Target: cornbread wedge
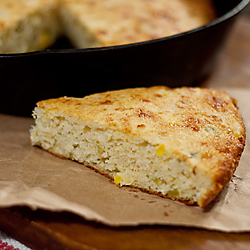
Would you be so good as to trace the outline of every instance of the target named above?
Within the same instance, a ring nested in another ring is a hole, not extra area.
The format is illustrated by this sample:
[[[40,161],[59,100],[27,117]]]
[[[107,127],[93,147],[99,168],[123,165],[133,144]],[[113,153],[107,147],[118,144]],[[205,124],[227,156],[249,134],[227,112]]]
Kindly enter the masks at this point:
[[[245,143],[245,128],[235,100],[225,93],[220,91],[197,88],[186,88],[170,89],[166,87],[158,86],[156,87],[127,89],[102,93],[79,98],[62,97],[38,102],[33,114],[36,124],[31,130],[31,140],[33,145],[39,146],[58,156],[68,158],[84,164],[113,179],[115,183],[122,186],[128,185],[190,204],[197,204],[202,207],[207,206],[218,194],[229,181],[238,165]]]
[[[53,44],[57,38],[61,30],[58,18],[57,4],[57,0],[0,0],[0,53],[18,53],[44,49]]]

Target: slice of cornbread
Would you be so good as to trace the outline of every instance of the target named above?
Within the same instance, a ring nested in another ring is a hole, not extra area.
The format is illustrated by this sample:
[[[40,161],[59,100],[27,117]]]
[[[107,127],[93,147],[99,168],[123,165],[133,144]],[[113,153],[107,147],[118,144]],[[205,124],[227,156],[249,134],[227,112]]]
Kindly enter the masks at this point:
[[[58,36],[61,30],[59,20],[58,22],[57,0],[0,0],[0,53],[16,53],[25,52],[44,49],[54,43]]]
[[[237,166],[245,144],[245,128],[234,99],[225,93],[220,91],[197,88],[186,88],[170,89],[166,87],[156,86],[158,87],[127,89],[102,93],[79,98],[62,97],[38,102],[33,114],[36,124],[31,130],[31,140],[33,145],[39,146],[58,156],[69,158],[91,167],[113,179],[116,184],[133,186],[154,193],[191,204],[197,204],[202,207],[209,204],[229,181]]]

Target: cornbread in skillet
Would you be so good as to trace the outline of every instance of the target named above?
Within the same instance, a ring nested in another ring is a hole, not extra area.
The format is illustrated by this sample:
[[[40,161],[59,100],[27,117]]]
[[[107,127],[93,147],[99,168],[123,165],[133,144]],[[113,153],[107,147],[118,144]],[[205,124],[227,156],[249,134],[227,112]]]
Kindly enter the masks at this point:
[[[126,1],[120,0],[15,0],[0,0],[0,53],[17,53],[43,49],[51,45],[61,33],[61,32],[71,40],[75,47],[80,48],[117,45],[142,41],[149,40],[172,35],[199,27],[211,21],[216,18],[216,12],[211,0],[191,0],[187,1],[179,0],[128,0]]]
[[[245,143],[245,128],[234,99],[225,93],[220,91],[197,88],[186,88],[170,89],[166,87],[156,86],[158,87],[127,89],[96,94],[80,98],[63,97],[56,99],[51,99],[38,102],[33,114],[36,124],[31,130],[31,140],[33,145],[39,146],[58,156],[67,158],[77,161],[93,168],[111,178],[119,185],[128,185],[190,204],[197,204],[202,207],[209,204],[229,181],[239,162]]]
[[[16,53],[25,52],[44,49],[55,42],[60,31],[57,10],[57,0],[0,0],[0,53]]]
[[[60,12],[65,34],[70,38],[75,46],[80,48],[85,47],[105,46],[116,45],[138,42],[169,36],[199,27],[208,23],[216,18],[216,14],[215,9],[211,0],[191,0],[187,1],[179,0],[126,0],[128,1],[120,0],[60,0],[61,4],[61,8]]]

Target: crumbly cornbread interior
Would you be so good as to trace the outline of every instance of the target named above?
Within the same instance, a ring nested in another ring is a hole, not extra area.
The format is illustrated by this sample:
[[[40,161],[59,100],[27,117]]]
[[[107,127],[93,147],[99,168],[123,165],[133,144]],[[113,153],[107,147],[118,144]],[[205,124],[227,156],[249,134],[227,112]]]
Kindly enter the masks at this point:
[[[57,99],[52,99],[39,102],[33,113],[36,124],[31,130],[31,142],[56,155],[74,160],[91,167],[113,179],[115,183],[122,186],[128,185],[190,204],[197,204],[202,207],[208,205],[217,195],[230,179],[238,164],[245,142],[245,128],[235,103],[225,92],[196,88],[183,88],[171,90],[165,87],[153,87],[149,88],[139,88],[108,92],[92,95],[82,98],[74,98],[64,97]]]
[[[44,49],[53,44],[61,33],[61,26],[59,22],[58,13],[57,8],[58,4],[56,0],[0,0],[0,53],[18,53]]]

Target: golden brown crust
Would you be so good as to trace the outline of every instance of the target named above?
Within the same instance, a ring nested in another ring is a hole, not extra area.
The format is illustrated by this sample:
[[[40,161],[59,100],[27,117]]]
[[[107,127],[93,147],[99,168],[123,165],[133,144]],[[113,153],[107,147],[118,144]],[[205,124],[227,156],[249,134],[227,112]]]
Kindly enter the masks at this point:
[[[237,100],[233,98],[230,99],[235,107],[235,116],[237,116],[239,120],[238,121],[241,125],[243,129],[242,134],[238,136],[238,140],[236,143],[235,147],[231,147],[230,143],[232,142],[228,141],[225,147],[220,146],[220,151],[222,147],[223,152],[227,153],[228,155],[228,160],[224,162],[223,163],[222,165],[218,167],[218,170],[215,176],[215,183],[217,183],[216,188],[212,191],[207,193],[207,194],[202,203],[204,207],[208,205],[212,200],[214,200],[217,195],[230,180],[232,177],[239,163],[242,154],[244,149],[246,137],[246,129],[244,124],[243,119],[238,110],[237,104]],[[214,103],[215,107],[218,108],[218,106],[221,108],[225,109],[227,107],[223,107],[222,103],[223,102],[219,101],[219,105]]]
[[[226,162],[224,162],[222,166],[219,168],[218,172],[215,177],[215,181],[216,185],[214,190],[212,191],[207,192],[207,193],[203,200],[201,204],[202,204],[201,207],[205,207],[214,200],[228,182],[229,182],[233,175],[239,163],[242,154],[244,149],[245,143],[246,134],[245,132],[241,139],[241,143],[239,143],[239,147],[236,150],[232,155],[230,160]]]

